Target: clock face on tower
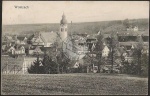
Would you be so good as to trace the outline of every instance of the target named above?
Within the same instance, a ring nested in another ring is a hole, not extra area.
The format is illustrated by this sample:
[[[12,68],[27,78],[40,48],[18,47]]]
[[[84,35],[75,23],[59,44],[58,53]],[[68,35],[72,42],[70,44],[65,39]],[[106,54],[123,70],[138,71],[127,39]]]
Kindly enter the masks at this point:
[[[71,60],[79,60],[83,58],[86,54],[88,52],[88,48],[86,44],[86,39],[82,37],[77,35],[73,35],[73,36],[68,37],[64,40],[63,45],[63,52],[67,58],[69,58]]]

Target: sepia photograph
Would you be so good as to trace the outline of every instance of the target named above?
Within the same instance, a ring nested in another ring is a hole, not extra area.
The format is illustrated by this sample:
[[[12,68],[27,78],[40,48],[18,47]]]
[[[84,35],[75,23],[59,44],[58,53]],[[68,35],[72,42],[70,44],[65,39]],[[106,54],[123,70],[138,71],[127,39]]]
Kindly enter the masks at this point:
[[[149,1],[2,1],[2,15],[1,48],[1,95],[148,95],[148,89],[149,61]]]

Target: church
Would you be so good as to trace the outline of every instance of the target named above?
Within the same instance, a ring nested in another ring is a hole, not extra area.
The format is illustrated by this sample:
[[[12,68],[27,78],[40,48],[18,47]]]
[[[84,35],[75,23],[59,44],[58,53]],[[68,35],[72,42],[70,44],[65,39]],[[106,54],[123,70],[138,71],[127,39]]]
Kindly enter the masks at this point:
[[[60,19],[60,24],[58,29],[60,30],[56,32],[50,31],[52,32],[40,32],[36,34],[35,35],[31,40],[32,44],[32,47],[39,47],[42,49],[42,48],[46,50],[49,50],[54,47],[56,47],[55,43],[56,44],[58,45],[56,49],[59,49],[57,50],[62,51],[65,57],[71,60],[79,60],[83,58],[88,51],[88,45],[86,41],[86,38],[83,36],[81,36],[77,34],[73,34],[69,35],[68,24],[67,19],[64,13],[63,13],[61,21]],[[30,53],[34,52],[34,50],[30,50]],[[50,51],[48,52],[51,53]],[[70,33],[72,33],[71,31]],[[38,48],[34,48],[36,49]],[[52,57],[54,57],[53,55]]]

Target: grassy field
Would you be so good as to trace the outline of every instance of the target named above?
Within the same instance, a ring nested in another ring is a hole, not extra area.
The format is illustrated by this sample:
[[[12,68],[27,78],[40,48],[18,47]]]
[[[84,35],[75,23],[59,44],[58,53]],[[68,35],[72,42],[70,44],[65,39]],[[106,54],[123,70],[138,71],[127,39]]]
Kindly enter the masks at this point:
[[[39,75],[2,75],[2,89],[1,89],[3,96],[4,94],[23,95],[37,95],[35,94],[44,95],[56,95],[54,94],[61,95],[72,95],[76,94],[93,95],[111,95],[109,94],[118,95],[124,94],[128,95],[134,94],[139,95],[144,95],[148,94],[148,78],[142,78],[133,76],[123,75],[119,75],[100,74],[96,74],[92,73],[86,74],[82,73],[84,74],[59,74]]]

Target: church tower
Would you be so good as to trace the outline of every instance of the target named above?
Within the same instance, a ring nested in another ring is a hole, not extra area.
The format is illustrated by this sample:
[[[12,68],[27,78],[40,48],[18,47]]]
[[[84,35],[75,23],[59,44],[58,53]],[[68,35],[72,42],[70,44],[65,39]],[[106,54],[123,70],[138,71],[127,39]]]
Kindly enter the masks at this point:
[[[66,17],[63,12],[62,18],[60,22],[60,36],[63,41],[67,38],[67,33],[68,35],[67,30],[68,32],[67,23]]]

